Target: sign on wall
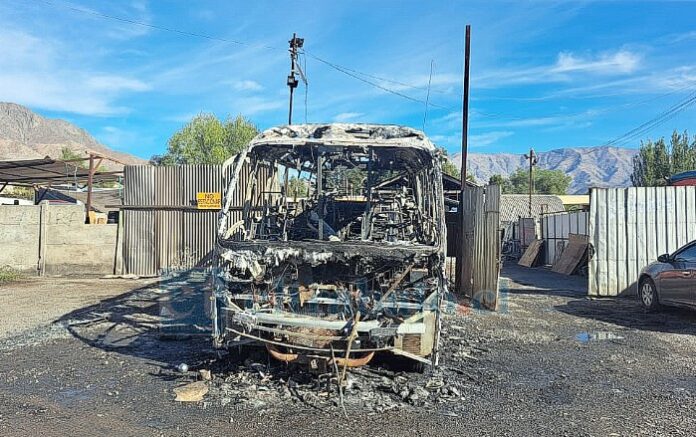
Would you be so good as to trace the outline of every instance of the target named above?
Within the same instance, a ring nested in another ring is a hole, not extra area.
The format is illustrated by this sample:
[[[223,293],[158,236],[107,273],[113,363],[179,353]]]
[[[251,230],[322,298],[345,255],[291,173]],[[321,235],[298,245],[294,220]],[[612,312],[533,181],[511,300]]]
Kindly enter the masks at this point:
[[[221,209],[221,192],[197,192],[197,209]]]

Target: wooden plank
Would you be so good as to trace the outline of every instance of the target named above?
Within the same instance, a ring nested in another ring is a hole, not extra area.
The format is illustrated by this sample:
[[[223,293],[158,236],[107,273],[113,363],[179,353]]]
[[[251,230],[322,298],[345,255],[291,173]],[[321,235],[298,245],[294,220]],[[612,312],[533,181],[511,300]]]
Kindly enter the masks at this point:
[[[543,240],[533,240],[530,244],[525,252],[518,262],[518,266],[519,265],[527,267],[532,267],[536,266],[543,247]]]
[[[558,262],[552,266],[552,271],[566,275],[570,275],[574,273],[580,264],[587,256],[588,240],[588,236],[573,234],[569,234],[569,243],[561,255]]]

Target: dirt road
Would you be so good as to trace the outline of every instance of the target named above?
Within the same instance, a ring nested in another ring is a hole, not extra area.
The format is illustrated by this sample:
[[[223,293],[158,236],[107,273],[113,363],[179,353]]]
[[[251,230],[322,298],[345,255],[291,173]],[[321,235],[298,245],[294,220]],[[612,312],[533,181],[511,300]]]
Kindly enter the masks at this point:
[[[6,332],[7,317],[18,319],[31,316],[32,320],[12,325],[35,328],[0,340],[0,435],[383,435],[690,435],[696,427],[696,336],[696,313],[677,310],[645,315],[633,299],[588,300],[581,281],[548,272],[507,267],[501,309],[498,313],[466,311],[446,316],[444,338],[449,351],[444,358],[444,366],[457,366],[456,401],[444,403],[434,398],[420,407],[398,403],[383,413],[356,404],[346,420],[336,409],[324,409],[309,398],[293,395],[292,390],[283,402],[272,402],[264,385],[253,385],[252,401],[237,402],[221,395],[219,381],[230,380],[204,336],[182,341],[160,341],[153,330],[152,318],[160,312],[154,291],[144,288],[122,294],[116,283],[108,283],[113,297],[60,315],[58,324],[47,325],[61,309],[44,318],[32,315],[31,305],[24,304],[15,311],[3,308],[2,328]],[[195,368],[204,364],[216,372],[212,389],[203,402],[187,404],[173,402],[172,388],[194,378],[173,369],[182,361]],[[24,287],[27,302],[37,301],[53,286],[47,282],[38,288]],[[377,386],[357,388],[365,396]]]

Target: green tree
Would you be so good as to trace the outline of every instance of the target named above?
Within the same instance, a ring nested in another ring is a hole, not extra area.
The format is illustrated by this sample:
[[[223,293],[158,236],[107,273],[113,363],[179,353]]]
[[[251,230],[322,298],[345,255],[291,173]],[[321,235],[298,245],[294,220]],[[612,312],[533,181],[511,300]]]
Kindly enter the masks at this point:
[[[460,177],[460,171],[452,161],[447,157],[445,157],[442,162],[442,172],[450,176],[458,178]]]
[[[190,164],[221,164],[231,156],[239,152],[259,133],[255,125],[241,115],[222,121],[212,114],[200,113],[169,139],[167,152],[161,156],[154,156],[151,160],[152,164],[165,165]]]
[[[675,130],[671,136],[669,146],[662,137],[654,142],[650,140],[642,141],[638,154],[633,157],[633,169],[631,180],[634,186],[661,186],[666,184],[667,180],[671,175],[685,171],[696,169],[696,137],[689,143],[688,132],[679,133]]]
[[[287,196],[294,198],[294,197],[301,198],[307,197],[309,192],[308,182],[304,179],[301,179],[297,177],[290,177],[288,180],[288,191]]]
[[[79,153],[68,147],[63,147],[61,150],[61,155],[60,160],[67,161],[82,159],[86,158],[86,156]],[[117,182],[99,182],[94,184],[95,187],[104,188],[112,188],[120,186]],[[88,169],[89,167],[89,161],[85,159],[81,161],[73,161],[69,163],[79,168]],[[96,170],[96,172],[104,172],[108,171],[108,168],[101,164]]]
[[[442,172],[448,175],[459,179],[461,174],[460,170],[450,159],[446,149],[439,147],[441,159]],[[476,183],[476,179],[471,173],[467,173],[467,180],[471,182]]]
[[[86,157],[73,150],[68,147],[63,147],[61,150],[61,155],[59,159],[65,161],[67,161],[81,159],[87,158]],[[78,167],[84,168],[88,168],[88,161],[75,161],[71,163]]]
[[[569,187],[572,181],[572,177],[560,170],[538,169],[534,168],[534,194],[566,194]],[[520,167],[502,184],[503,192],[513,194],[527,194],[529,191],[529,174],[527,169]]]

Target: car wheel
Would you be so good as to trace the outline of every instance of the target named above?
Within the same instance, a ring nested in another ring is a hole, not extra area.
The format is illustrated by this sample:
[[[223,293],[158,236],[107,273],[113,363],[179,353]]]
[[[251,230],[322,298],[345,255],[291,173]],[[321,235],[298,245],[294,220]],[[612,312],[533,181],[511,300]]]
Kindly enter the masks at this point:
[[[645,279],[640,283],[639,292],[639,297],[644,308],[648,311],[654,311],[658,309],[659,305],[658,297],[654,283],[651,279]]]

